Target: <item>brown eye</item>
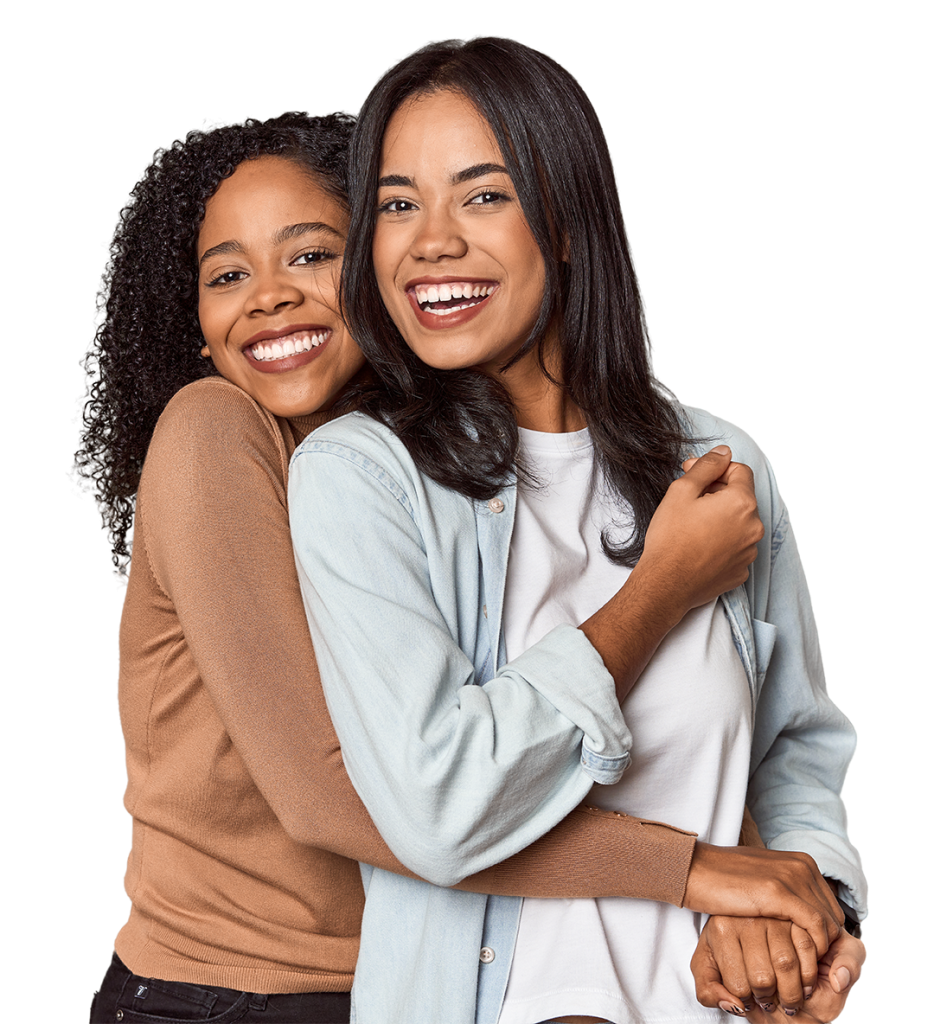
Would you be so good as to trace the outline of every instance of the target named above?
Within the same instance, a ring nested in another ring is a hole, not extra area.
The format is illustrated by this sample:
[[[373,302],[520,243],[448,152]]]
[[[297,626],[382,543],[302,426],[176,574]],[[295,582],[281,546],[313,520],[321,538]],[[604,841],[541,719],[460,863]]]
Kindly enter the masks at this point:
[[[296,265],[311,265],[333,259],[338,255],[329,250],[318,249],[310,251],[300,255],[292,262]]]
[[[490,190],[481,193],[471,198],[470,203],[474,205],[488,205],[500,202],[505,202],[509,201],[509,197],[499,192]]]
[[[385,202],[378,208],[378,212],[399,213],[411,212],[417,208],[413,202],[402,199],[393,199]]]
[[[216,287],[236,283],[248,276],[242,271],[227,271],[216,276],[206,283],[206,287]]]

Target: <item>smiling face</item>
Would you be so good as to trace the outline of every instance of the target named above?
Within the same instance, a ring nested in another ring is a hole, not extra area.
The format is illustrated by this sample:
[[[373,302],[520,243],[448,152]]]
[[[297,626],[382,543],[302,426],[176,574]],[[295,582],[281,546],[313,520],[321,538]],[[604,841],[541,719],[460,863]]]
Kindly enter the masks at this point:
[[[546,277],[543,258],[524,216],[517,194],[489,125],[469,99],[455,91],[442,91],[410,97],[394,114],[386,130],[381,156],[379,200],[373,247],[373,259],[381,297],[410,348],[425,363],[439,369],[478,367],[493,374],[521,348],[534,327],[543,301]],[[542,376],[533,350],[501,378],[513,394],[523,378]]]
[[[267,156],[243,162],[208,201],[198,238],[199,280],[199,316],[206,349],[219,373],[277,416],[298,416],[329,408],[365,362],[340,317],[337,294],[348,216],[341,204],[316,184],[310,172],[287,158]]]

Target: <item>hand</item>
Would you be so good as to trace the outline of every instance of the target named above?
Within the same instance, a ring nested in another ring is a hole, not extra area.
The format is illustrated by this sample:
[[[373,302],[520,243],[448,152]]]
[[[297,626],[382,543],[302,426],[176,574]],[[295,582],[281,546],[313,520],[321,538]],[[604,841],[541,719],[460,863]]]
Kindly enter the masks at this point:
[[[841,932],[844,918],[837,901],[812,858],[808,854],[743,847],[719,847],[697,842],[690,867],[683,906],[703,913],[736,917],[757,917],[791,921],[807,932],[815,947],[817,958],[822,957]]]
[[[664,581],[672,599],[679,603],[681,615],[716,598],[721,594],[745,582],[764,532],[757,508],[752,471],[747,466],[730,461],[731,451],[726,445],[720,445],[699,458],[685,462],[686,474],[671,484],[649,525],[639,570],[656,574]]]
[[[787,1024],[789,1015],[804,1024],[825,1024],[840,1015],[865,959],[865,947],[861,941],[844,932],[835,940],[812,974],[813,965],[805,934],[789,923],[757,919],[711,918],[703,931],[691,963],[699,1003],[747,1018],[753,1024],[781,1021]],[[794,965],[803,940],[804,958]]]
[[[727,484],[722,476],[706,487],[705,493],[715,493],[724,488]],[[700,457],[690,457],[682,462],[682,469],[685,474],[698,462]],[[741,464],[731,462],[730,467]],[[724,445],[719,448],[728,448]],[[712,451],[717,451],[717,449],[712,449]]]

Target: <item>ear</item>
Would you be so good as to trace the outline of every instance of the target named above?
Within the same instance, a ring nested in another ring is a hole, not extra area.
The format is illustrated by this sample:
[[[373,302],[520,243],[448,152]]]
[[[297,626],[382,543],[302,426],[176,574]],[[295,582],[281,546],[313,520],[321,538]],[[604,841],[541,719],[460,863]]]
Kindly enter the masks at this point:
[[[210,352],[209,347],[206,342],[200,351],[200,355],[204,358],[210,358]]]

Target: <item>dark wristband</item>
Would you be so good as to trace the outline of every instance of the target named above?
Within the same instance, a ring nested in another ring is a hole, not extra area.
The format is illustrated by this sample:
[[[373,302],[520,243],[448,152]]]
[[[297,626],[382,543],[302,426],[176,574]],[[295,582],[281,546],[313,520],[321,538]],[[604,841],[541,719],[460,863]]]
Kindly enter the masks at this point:
[[[831,888],[844,915],[844,928],[847,933],[857,938],[861,938],[861,925],[855,911],[846,902],[842,900],[838,894],[838,880],[824,876],[825,880]]]

